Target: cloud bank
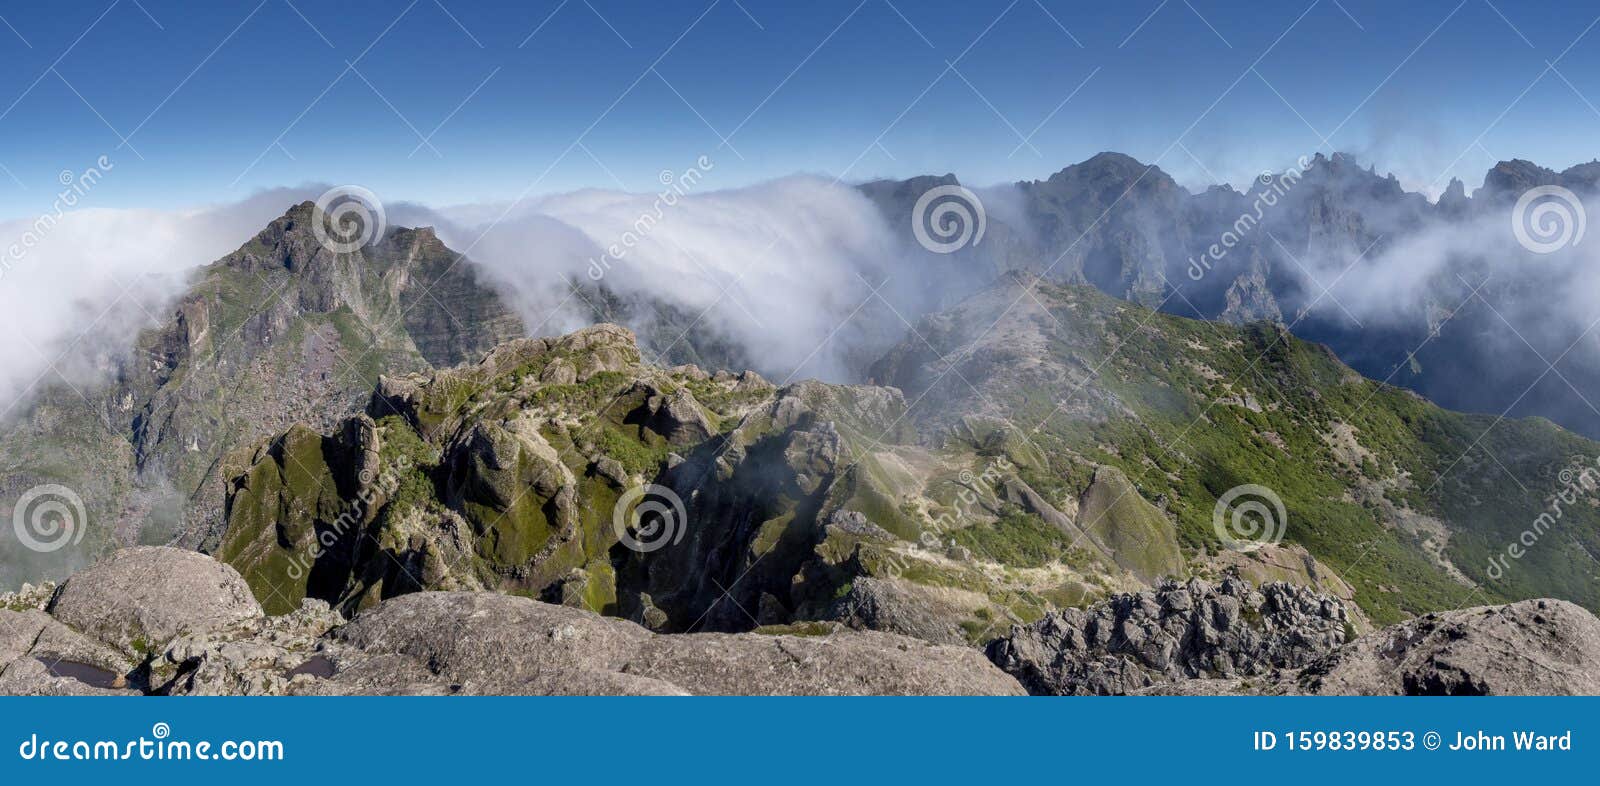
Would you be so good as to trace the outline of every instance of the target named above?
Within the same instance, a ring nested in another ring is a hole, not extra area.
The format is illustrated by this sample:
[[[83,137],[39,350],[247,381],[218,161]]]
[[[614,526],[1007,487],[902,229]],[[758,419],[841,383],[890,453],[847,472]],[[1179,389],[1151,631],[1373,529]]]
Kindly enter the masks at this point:
[[[905,329],[884,300],[916,319],[915,282],[904,276],[901,243],[868,200],[851,187],[812,177],[791,177],[736,190],[710,190],[687,170],[657,195],[588,190],[522,202],[438,208],[403,201],[384,205],[390,226],[434,226],[447,246],[466,253],[517,309],[534,335],[568,332],[593,320],[588,304],[599,285],[648,311],[656,305],[675,307],[695,328],[734,342],[761,372],[777,379],[812,377],[843,381],[851,375],[851,353],[866,343],[885,346]],[[39,217],[0,221],[0,246],[28,235],[30,245],[0,273],[0,309],[13,316],[14,334],[0,343],[0,409],[7,409],[61,377],[78,386],[104,376],[107,358],[128,349],[137,331],[167,317],[166,307],[186,289],[189,272],[236,249],[291,205],[318,197],[328,186],[310,184],[258,193],[240,202],[176,211],[83,208],[50,217],[48,231],[34,232]]]

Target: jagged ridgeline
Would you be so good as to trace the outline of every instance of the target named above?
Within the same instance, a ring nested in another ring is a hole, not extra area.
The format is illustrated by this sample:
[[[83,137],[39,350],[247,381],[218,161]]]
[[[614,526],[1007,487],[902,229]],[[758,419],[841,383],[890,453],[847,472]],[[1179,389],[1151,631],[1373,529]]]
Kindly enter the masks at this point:
[[[1587,505],[1570,510],[1572,543],[1549,538],[1497,581],[1484,574],[1490,558],[1526,526],[1572,455],[1595,455],[1598,446],[1539,419],[1504,423],[1492,437],[1504,467],[1469,453],[1492,419],[1446,412],[1409,393],[1361,378],[1323,349],[1268,326],[1236,327],[1159,314],[1093,291],[1010,276],[951,310],[930,317],[873,371],[894,388],[801,383],[777,388],[754,374],[648,365],[629,330],[603,324],[562,338],[509,341],[473,365],[383,378],[364,413],[323,431],[297,426],[262,444],[227,489],[226,532],[217,555],[240,570],[267,610],[282,614],[312,596],[352,610],[419,589],[500,589],[634,619],[658,631],[741,630],[835,620],[939,641],[983,643],[1016,623],[1172,576],[1212,576],[1236,569],[1254,581],[1285,579],[1354,600],[1373,621],[1515,597],[1554,596],[1600,605],[1580,544],[1593,549],[1596,515]],[[1214,523],[1214,505],[1228,490],[1248,482],[1269,485],[1285,502],[1284,543],[1246,554],[1224,549]],[[645,534],[624,514],[643,492],[682,504],[682,516]]]
[[[922,253],[914,279],[928,289],[929,301],[947,308],[1011,269],[1038,273],[1057,283],[1087,284],[1116,297],[1179,315],[1243,324],[1265,320],[1290,324],[1297,336],[1331,346],[1343,361],[1370,378],[1389,380],[1454,410],[1544,416],[1587,436],[1600,438],[1600,413],[1585,394],[1600,384],[1600,357],[1578,341],[1593,318],[1582,298],[1561,295],[1587,290],[1590,253],[1582,246],[1570,258],[1532,255],[1516,243],[1511,229],[1515,203],[1533,187],[1560,186],[1591,202],[1600,198],[1600,161],[1556,172],[1523,160],[1502,161],[1485,174],[1484,185],[1469,196],[1460,180],[1453,180],[1437,200],[1406,190],[1398,180],[1340,153],[1280,161],[1240,190],[1222,184],[1191,193],[1158,167],[1109,151],[1064,168],[1047,178],[979,189],[988,216],[983,241],[948,254]],[[936,187],[956,185],[955,175],[868,183],[861,187],[891,225],[902,229],[913,255],[921,249],[910,238],[916,200]],[[1560,374],[1550,374],[1548,360],[1560,357]]]

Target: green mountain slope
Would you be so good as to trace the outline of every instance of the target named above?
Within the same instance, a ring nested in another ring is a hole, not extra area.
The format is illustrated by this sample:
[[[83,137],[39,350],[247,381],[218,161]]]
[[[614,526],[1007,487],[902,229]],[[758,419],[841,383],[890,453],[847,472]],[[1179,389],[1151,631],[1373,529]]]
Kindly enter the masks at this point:
[[[1256,580],[1291,580],[1352,598],[1376,621],[1494,600],[1551,595],[1596,604],[1595,572],[1578,561],[1596,533],[1593,505],[1572,505],[1562,524],[1571,544],[1550,536],[1494,581],[1486,561],[1542,509],[1554,478],[1575,455],[1594,455],[1599,446],[1540,421],[1503,422],[1442,411],[1414,395],[1363,379],[1318,348],[1264,325],[1238,328],[1157,314],[1093,291],[1010,278],[949,311],[926,320],[876,371],[901,389],[802,383],[777,389],[754,375],[648,366],[629,331],[604,325],[565,337],[503,344],[478,364],[384,381],[365,413],[322,435],[300,426],[263,445],[229,490],[227,534],[218,555],[240,569],[269,609],[286,612],[311,595],[353,608],[422,588],[481,588],[523,593],[632,618],[663,631],[792,626],[827,618],[941,640],[983,641],[1010,624],[1174,575],[1210,575],[1237,568]],[[1219,497],[1243,483],[1267,486],[1285,503],[1283,543],[1245,554],[1224,549],[1212,516]],[[660,548],[629,549],[613,516],[645,489],[665,489],[684,506]]]
[[[920,433],[937,436],[980,413],[1006,421],[1043,462],[1023,472],[1048,498],[1064,499],[1100,466],[1115,466],[1128,475],[1143,498],[1160,503],[1188,554],[1220,548],[1212,517],[1218,498],[1237,485],[1258,484],[1274,490],[1286,507],[1285,539],[1303,546],[1353,584],[1360,605],[1381,622],[1424,611],[1502,600],[1554,595],[1600,609],[1600,566],[1587,555],[1600,552],[1600,525],[1593,480],[1581,471],[1595,466],[1600,446],[1540,419],[1508,420],[1445,411],[1413,394],[1359,377],[1325,350],[1264,323],[1240,328],[1158,314],[1081,287],[1060,287],[1014,276],[1004,283],[920,324],[914,336],[880,364],[874,375],[905,390]],[[1488,562],[1521,536],[1564,490],[1575,500],[1522,557],[1492,577]]]

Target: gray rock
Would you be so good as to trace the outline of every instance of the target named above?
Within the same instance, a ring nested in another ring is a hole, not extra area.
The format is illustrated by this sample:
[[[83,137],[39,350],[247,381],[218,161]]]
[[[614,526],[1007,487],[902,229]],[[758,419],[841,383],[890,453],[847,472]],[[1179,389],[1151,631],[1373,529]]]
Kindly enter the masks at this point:
[[[987,660],[978,650],[830,623],[788,624],[749,633],[658,634],[631,622],[515,596],[481,592],[422,592],[387,600],[347,623],[322,601],[307,600],[293,613],[267,619],[249,599],[237,574],[202,555],[163,548],[127,549],[73,577],[56,592],[48,611],[0,609],[0,694],[33,695],[523,694],[770,694],[793,695],[946,694],[1149,694],[1600,694],[1600,620],[1571,602],[1538,600],[1425,615],[1347,643],[1349,621],[1341,601],[1298,586],[1273,583],[1254,590],[1245,580],[1165,582],[1155,589],[1114,597],[1090,608],[1059,611],[990,644]],[[839,615],[852,622],[906,631],[926,639],[959,635],[937,623],[942,616],[892,582],[858,579]]]
[[[138,547],[121,550],[71,577],[59,589],[47,609],[57,620],[136,658],[162,649],[166,643],[181,635],[203,633],[264,616],[261,608],[238,573],[231,567],[200,553],[165,547]]]
[[[832,604],[825,615],[826,619],[839,621],[857,630],[873,630],[900,634],[936,644],[965,645],[969,643],[956,621],[968,616],[964,610],[938,598],[930,588],[898,580],[858,577],[852,581],[850,590]]]
[[[54,671],[51,662],[42,658],[26,657],[10,662],[0,673],[0,695],[25,696],[111,696],[120,695],[133,696],[140,695],[138,691],[130,688],[100,687],[70,676],[63,676]]]
[[[259,618],[216,632],[180,637],[169,645],[162,658],[153,664],[151,682],[165,693],[176,695],[278,695],[292,691],[296,685],[309,684],[333,671],[334,665],[325,653],[323,635],[346,621],[324,601],[305,598],[298,609],[286,615]]]
[[[1600,695],[1600,620],[1583,608],[1566,601],[1539,598],[1510,604],[1433,613],[1377,631],[1311,665],[1295,678],[1285,691],[1348,695]]]
[[[1052,695],[1116,695],[1140,691],[1163,683],[1201,678],[1233,678],[1301,667],[1343,645],[1350,634],[1348,615],[1341,601],[1303,587],[1273,582],[1256,591],[1242,579],[1229,577],[1216,586],[1197,578],[1183,584],[1168,580],[1154,590],[1115,596],[1087,609],[1058,611],[1029,626],[1014,626],[1008,636],[990,643],[988,656],[1033,693]]]
[[[937,646],[891,634],[850,632],[818,637],[756,634],[654,634],[632,623],[516,597],[484,593],[419,593],[391,599],[333,634],[341,670],[314,692],[382,693],[424,686],[435,692],[539,694],[661,693],[823,695],[896,694],[1019,694],[1021,687],[970,649]],[[388,676],[397,656],[412,663]]]
[[[102,695],[131,692],[128,676],[134,669],[135,664],[118,652],[69,628],[42,612],[34,610],[20,612],[0,609],[0,695]]]
[[[868,538],[891,542],[896,540],[895,536],[869,520],[866,515],[860,512],[847,509],[839,509],[832,514],[828,520],[827,527],[851,536]]]

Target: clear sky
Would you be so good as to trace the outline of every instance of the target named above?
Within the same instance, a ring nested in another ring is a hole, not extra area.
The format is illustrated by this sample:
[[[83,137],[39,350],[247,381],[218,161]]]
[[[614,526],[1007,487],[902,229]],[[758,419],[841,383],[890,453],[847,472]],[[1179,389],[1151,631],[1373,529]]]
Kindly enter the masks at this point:
[[[1188,187],[1244,180],[1318,150],[1346,150],[1433,194],[1456,174],[1474,188],[1495,160],[1521,157],[1559,169],[1600,155],[1600,8],[1589,2],[1297,0],[1251,3],[1216,0],[1004,1],[824,0],[529,0],[525,2],[313,0],[66,0],[46,3],[6,0],[0,3],[0,216],[26,216],[50,207],[61,171],[79,172],[105,154],[115,165],[84,205],[168,208],[236,200],[262,188],[316,182],[361,184],[384,197],[446,206],[595,187],[655,191],[661,170],[682,171],[704,154],[716,162],[709,187],[737,186],[798,171],[854,180],[952,171],[971,184],[1038,178],[1106,149],[1159,163]]]

